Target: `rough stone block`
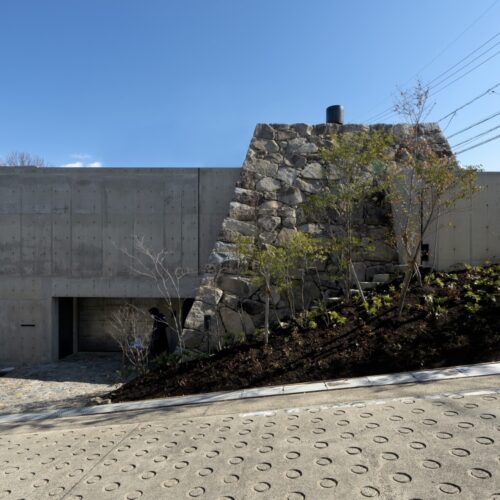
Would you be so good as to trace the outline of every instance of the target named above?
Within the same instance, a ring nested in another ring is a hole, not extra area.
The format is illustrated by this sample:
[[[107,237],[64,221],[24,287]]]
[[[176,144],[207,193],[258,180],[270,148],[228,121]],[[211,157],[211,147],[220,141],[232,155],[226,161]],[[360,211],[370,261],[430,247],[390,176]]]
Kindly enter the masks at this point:
[[[296,217],[296,209],[288,206],[289,205],[281,205],[278,211],[278,215],[282,217]]]
[[[305,155],[317,152],[318,148],[314,143],[308,142],[306,138],[302,137],[296,137],[298,138],[292,139],[288,142],[286,153],[288,155]]]
[[[271,191],[269,192],[277,191],[281,186],[281,182],[271,177],[265,177],[258,181],[256,185],[256,189],[259,191]]]
[[[312,129],[312,131],[313,135],[322,136],[328,135],[331,134],[338,133],[338,131],[342,129],[342,125],[334,124],[324,123],[322,124],[314,125]]]
[[[273,139],[275,133],[274,128],[267,124],[257,124],[256,129],[255,127],[254,135],[256,138],[263,139]]]
[[[267,140],[257,139],[253,141],[252,142],[251,147],[259,151],[267,153],[275,153],[279,152],[280,148],[276,142],[272,140]]]
[[[383,283],[387,283],[390,279],[390,274],[386,273],[378,273],[373,276],[373,280],[374,282]]]
[[[285,246],[286,244],[290,239],[297,231],[293,228],[292,228],[285,227],[280,230],[276,239],[276,244],[279,246]]]
[[[296,130],[299,136],[303,136],[302,137],[311,135],[312,130],[312,126],[305,123],[298,123],[291,126],[292,130]]]
[[[237,266],[239,262],[239,258],[233,253],[216,252],[212,252],[210,255],[207,263],[209,266],[222,267],[226,269],[229,267]]]
[[[249,297],[256,289],[255,285],[252,284],[250,279],[245,277],[228,275],[223,275],[219,277],[218,282],[219,289],[225,290],[224,291],[242,298]]]
[[[277,193],[278,200],[290,206],[296,206],[304,201],[303,195],[301,191],[295,187],[289,186],[291,187],[286,187],[281,190]]]
[[[272,231],[271,232],[267,231],[266,231],[259,233],[258,240],[260,244],[267,244],[272,245],[276,244],[277,237],[276,232]]]
[[[255,207],[237,202],[230,202],[230,209],[229,214],[231,218],[236,219],[242,221],[249,221],[254,220],[255,216]]]
[[[283,206],[279,201],[275,200],[268,200],[264,202],[258,207],[259,213],[261,213],[267,210],[275,212]]]
[[[255,236],[257,233],[257,227],[253,224],[247,222],[241,221],[234,219],[226,218],[223,223],[223,230],[232,231],[240,234],[244,236]]]
[[[264,231],[271,232],[275,230],[280,224],[281,223],[281,219],[280,217],[272,216],[263,216],[258,219],[258,227],[264,230]]]
[[[261,194],[255,191],[238,187],[235,190],[234,198],[236,202],[237,202],[251,206],[254,206],[258,204],[261,197]]]
[[[388,263],[397,261],[398,257],[397,250],[390,245],[383,241],[376,240],[376,241],[371,242],[371,246],[374,247],[374,251],[369,253],[366,257],[366,261],[374,260]]]
[[[297,177],[298,173],[296,169],[294,168],[284,166],[280,166],[276,175],[276,178],[280,180],[285,184],[288,185],[292,185],[295,180]]]
[[[295,138],[298,137],[298,133],[290,128],[291,127],[284,128],[284,127],[277,130],[276,135],[277,140],[282,141],[287,141]]]
[[[223,294],[222,302],[223,304],[228,307],[234,310],[237,310],[240,305],[240,300],[238,296],[233,294],[227,293],[227,292]]]
[[[286,217],[282,219],[282,223],[283,227],[288,228],[295,228],[296,226],[297,221],[296,217]]]
[[[308,224],[304,224],[299,227],[299,230],[303,232],[315,235],[319,235],[323,233],[323,229],[321,225],[313,223],[306,223]]]
[[[278,170],[278,164],[270,162],[271,161],[260,159],[256,159],[250,162],[246,162],[244,166],[249,172],[253,172],[259,174],[263,176],[271,176],[271,177],[275,176]]]
[[[242,334],[245,335],[253,335],[255,331],[255,327],[250,317],[244,311],[238,312],[226,307],[221,307],[220,313],[226,332],[231,335],[238,337]]]
[[[215,307],[206,303],[196,300],[193,304],[187,317],[184,325],[186,329],[204,331],[204,319],[205,315],[213,316],[215,313]]]
[[[300,174],[301,177],[305,179],[315,179],[317,180],[325,178],[323,166],[319,163],[315,163],[311,163],[307,164]]]
[[[357,277],[359,281],[363,281],[367,280],[366,273],[366,264],[362,262],[354,262],[353,264],[356,274]]]
[[[200,287],[197,292],[195,300],[196,301],[202,302],[212,307],[214,307],[218,304],[221,299],[223,294],[222,290],[212,286],[205,285]]]
[[[311,194],[318,194],[324,190],[324,185],[321,181],[317,181],[313,180],[308,182],[298,178],[294,181],[294,186],[304,192]]]
[[[244,311],[251,315],[256,315],[261,313],[264,312],[264,304],[261,302],[255,300],[247,299],[242,302],[242,307]]]
[[[214,251],[217,252],[228,254],[235,254],[237,248],[236,244],[228,243],[220,241],[217,241],[215,244]]]

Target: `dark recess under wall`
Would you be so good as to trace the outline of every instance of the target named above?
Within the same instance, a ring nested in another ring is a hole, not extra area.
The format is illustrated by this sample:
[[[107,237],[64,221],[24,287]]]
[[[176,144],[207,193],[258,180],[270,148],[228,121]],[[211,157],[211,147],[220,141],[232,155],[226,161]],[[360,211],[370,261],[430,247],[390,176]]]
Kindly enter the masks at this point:
[[[59,320],[59,360],[73,353],[73,297],[58,298]]]

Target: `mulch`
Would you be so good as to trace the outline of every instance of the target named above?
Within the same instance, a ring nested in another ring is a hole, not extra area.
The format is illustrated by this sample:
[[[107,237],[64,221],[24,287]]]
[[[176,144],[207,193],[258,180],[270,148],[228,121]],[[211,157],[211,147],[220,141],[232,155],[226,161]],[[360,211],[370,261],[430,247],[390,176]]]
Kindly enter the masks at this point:
[[[264,386],[317,381],[463,364],[500,360],[500,265],[481,268],[474,268],[451,274],[438,273],[429,277],[422,288],[413,284],[403,316],[398,317],[396,304],[399,294],[399,280],[385,286],[370,294],[370,305],[374,296],[386,296],[384,305],[370,315],[360,303],[339,305],[335,309],[348,319],[343,326],[328,324],[323,314],[314,318],[311,328],[288,327],[274,329],[266,346],[259,338],[229,347],[209,357],[175,365],[160,364],[143,377],[136,378],[109,395],[113,402],[147,399]]]

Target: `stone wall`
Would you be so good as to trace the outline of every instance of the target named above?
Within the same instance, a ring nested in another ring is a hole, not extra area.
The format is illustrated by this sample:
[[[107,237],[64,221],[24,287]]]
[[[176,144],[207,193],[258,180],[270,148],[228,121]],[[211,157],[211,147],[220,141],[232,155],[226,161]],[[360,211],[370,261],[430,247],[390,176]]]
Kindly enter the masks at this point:
[[[210,331],[211,343],[215,342],[215,338],[250,336],[263,324],[263,296],[252,280],[239,272],[238,259],[234,252],[236,239],[241,236],[253,236],[263,243],[281,245],[294,231],[321,232],[321,228],[305,217],[299,206],[312,194],[320,193],[324,186],[324,162],[320,149],[329,146],[331,133],[344,132],[368,131],[369,127],[362,125],[345,125],[323,124],[312,126],[306,124],[284,125],[258,124],[255,130],[229,210],[228,216],[224,219],[219,237],[211,254],[205,275],[185,324],[184,339],[186,348],[207,350],[207,335],[204,317],[208,315],[212,317]],[[390,206],[383,197],[361,207],[357,216],[357,224],[361,231],[373,240],[374,250],[360,257],[355,266],[360,280],[370,280],[375,273],[391,272],[398,261],[397,249],[388,243],[393,232]],[[396,161],[401,153],[397,138],[410,132],[405,125],[374,125],[377,129],[394,134],[395,140],[391,161]],[[439,149],[449,153],[449,147],[438,126],[432,124],[424,126],[424,135]],[[275,317],[286,318],[288,312],[284,298],[278,296],[273,298],[277,306]],[[308,288],[308,294],[311,299],[319,296],[319,291]]]

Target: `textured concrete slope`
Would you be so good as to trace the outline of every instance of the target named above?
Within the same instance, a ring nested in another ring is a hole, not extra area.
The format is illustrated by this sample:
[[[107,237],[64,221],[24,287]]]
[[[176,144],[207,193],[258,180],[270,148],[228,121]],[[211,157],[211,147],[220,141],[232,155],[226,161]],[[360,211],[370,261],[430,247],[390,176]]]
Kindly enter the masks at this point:
[[[468,379],[471,390],[433,394],[432,387],[443,389],[443,382],[433,382],[414,397],[372,399],[283,408],[284,402],[296,403],[297,395],[265,399],[268,409],[272,403],[283,407],[279,410],[241,412],[241,402],[226,402],[218,414],[206,415],[203,406],[181,413],[158,412],[138,418],[123,418],[121,423],[100,422],[83,419],[52,429],[50,423],[44,422],[30,432],[4,432],[0,437],[0,497],[87,499],[116,498],[292,499],[369,498],[403,499],[418,498],[500,498],[499,436],[500,426],[498,377],[487,377],[497,388],[486,390],[472,390],[479,379]],[[445,382],[464,385],[464,379]]]

